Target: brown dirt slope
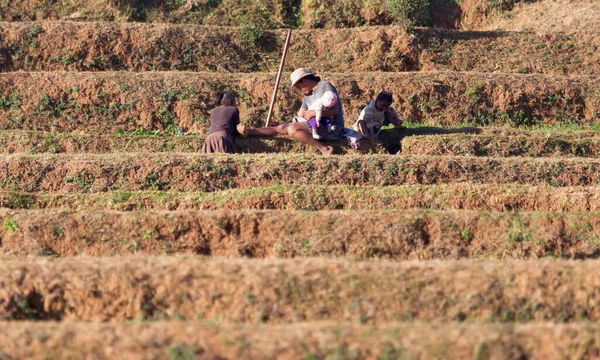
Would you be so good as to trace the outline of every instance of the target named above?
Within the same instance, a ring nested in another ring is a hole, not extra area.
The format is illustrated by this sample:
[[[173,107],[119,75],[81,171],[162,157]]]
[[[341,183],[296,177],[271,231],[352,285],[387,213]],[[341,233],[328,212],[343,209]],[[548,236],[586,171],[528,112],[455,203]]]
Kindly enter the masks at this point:
[[[600,28],[600,21],[597,16],[600,12],[600,3],[596,0],[581,1],[573,0],[546,0],[538,2],[530,3],[524,2],[520,4],[510,13],[498,18],[483,27],[493,30],[523,30],[544,32],[545,31],[570,31],[577,30],[596,29]]]
[[[285,34],[283,31],[264,31],[258,40],[251,42],[245,38],[243,30],[235,28],[155,24],[79,23],[70,22],[24,23],[2,22],[0,26],[0,37],[5,45],[0,58],[0,71],[165,71],[169,70],[231,72],[277,71]],[[355,71],[459,71],[596,75],[600,73],[600,56],[597,49],[600,44],[600,35],[594,31],[566,33],[562,32],[542,34],[509,32],[461,32],[436,29],[413,29],[408,33],[399,27],[375,27],[371,28],[295,31],[286,62],[286,72],[302,66],[319,70],[336,69],[340,72]]]
[[[217,2],[175,1],[98,0],[93,1],[75,0],[67,2],[59,2],[52,0],[15,0],[0,3],[0,19],[7,21],[25,21],[29,20],[40,21],[44,20],[107,21],[123,22],[130,21],[140,22],[177,23],[197,23],[240,26],[238,25],[256,23],[260,28],[267,27],[287,27],[296,23],[298,6],[296,1],[269,0],[265,1],[243,0],[226,0]]]
[[[418,136],[405,137],[402,141],[402,154],[409,155],[434,155],[457,156],[479,156],[502,157],[516,156],[539,157],[585,157],[596,158],[600,156],[600,140],[596,138],[570,139],[559,136],[541,136],[537,137],[527,136],[501,137],[490,135],[458,135]]]
[[[107,155],[8,155],[0,156],[0,167],[5,170],[0,175],[0,189],[17,191],[92,192],[122,190],[128,191],[145,190],[212,191],[234,188],[249,188],[285,184],[358,185],[422,185],[454,183],[458,182],[568,186],[596,185],[600,180],[599,164],[597,160],[563,159],[542,159],[412,156],[362,155],[320,157],[283,154],[218,156],[154,153],[151,157],[146,154],[131,154],[119,153]]]
[[[586,320],[597,321],[600,317],[596,302],[600,280],[597,261],[576,262],[539,260],[520,262],[404,262],[329,260],[321,259],[282,261],[212,260],[194,257],[150,257],[135,258],[4,261],[0,262],[0,281],[3,290],[0,294],[0,319],[47,319],[101,322],[130,320],[191,319],[254,324],[260,322],[276,324],[316,320],[376,324],[402,320],[515,322],[546,321],[570,322]]]
[[[592,130],[556,130],[540,128],[539,129],[527,130],[512,128],[502,128],[486,127],[477,129],[464,128],[462,132],[459,132],[460,129],[450,129],[446,132],[441,131],[437,133],[431,132],[428,134],[435,135],[440,135],[456,133],[471,134],[491,135],[501,137],[507,137],[511,136],[520,137],[560,137],[564,139],[575,140],[581,140],[589,138],[595,138],[600,136],[600,132]],[[423,135],[427,134],[427,128],[420,130],[418,128],[414,129],[416,135]]]
[[[0,352],[11,358],[44,359],[52,358],[69,359],[91,358],[98,359],[167,359],[182,358],[209,359],[221,358],[268,359],[305,359],[309,356],[320,359],[331,358],[389,359],[398,356],[411,359],[436,359],[442,355],[456,359],[495,358],[501,359],[530,358],[554,360],[582,357],[593,358],[600,350],[598,326],[590,323],[563,324],[447,324],[395,323],[377,326],[323,322],[301,323],[290,325],[217,325],[185,322],[164,322],[133,324],[104,324],[3,322],[0,329],[4,334],[0,347]]]
[[[348,256],[356,258],[381,258],[399,260],[417,260],[478,258],[487,259],[534,259],[545,257],[584,259],[595,259],[600,251],[600,216],[596,214],[572,213],[490,213],[463,211],[347,211],[297,212],[288,210],[278,211],[212,211],[134,212],[26,210],[0,210],[0,221],[4,222],[0,234],[2,241],[0,248],[2,255],[11,257],[38,256],[62,257],[75,256],[109,256],[139,254],[149,255],[198,254],[223,257],[279,258]]]
[[[600,194],[596,187],[561,187],[518,185],[484,185],[460,183],[441,185],[359,186],[333,185],[279,185],[249,189],[237,189],[215,192],[197,192],[187,193],[160,191],[116,191],[97,193],[28,193],[9,191],[0,191],[0,206],[13,209],[113,210],[125,211],[140,210],[237,210],[260,209],[283,210],[374,210],[419,209],[498,211],[553,211],[600,212]]]
[[[213,107],[212,95],[216,90],[228,88],[239,92],[241,116],[244,122],[257,125],[264,124],[274,81],[274,74],[225,74],[167,72],[137,74],[117,72],[87,73],[6,73],[0,75],[0,129],[101,132],[109,133],[118,129],[133,130],[137,128],[194,131],[204,131],[210,111]],[[588,124],[597,122],[600,114],[600,81],[594,76],[563,76],[491,74],[437,72],[433,73],[366,73],[323,75],[326,79],[331,80],[342,95],[346,124],[350,125],[357,118],[360,111],[384,88],[394,93],[396,99],[395,106],[402,118],[437,126],[509,124],[516,127],[565,122]],[[274,114],[276,120],[288,120],[301,106],[298,91],[283,85]]]
[[[361,155],[320,157],[283,154],[214,156],[204,155],[152,153],[153,155],[120,153],[108,155],[8,155],[0,156],[0,189],[31,192],[85,192],[154,190],[199,191],[215,191],[233,188],[249,188],[288,184],[353,185],[423,185],[465,182],[475,183],[518,184],[564,186],[578,186],[597,185],[600,180],[599,164],[598,160],[578,159],[540,159],[418,156]]]
[[[597,74],[600,63],[597,50],[600,46],[599,38],[591,31],[538,33],[502,31],[478,32],[425,29],[412,31],[416,38],[415,42],[418,47],[418,64],[421,71],[447,70],[504,73],[528,73],[589,75]]]
[[[429,7],[412,9],[414,4],[391,2],[383,0],[336,0],[292,1],[270,0],[266,1],[246,0],[227,0],[216,2],[200,2],[192,0],[176,1],[142,2],[131,0],[98,0],[93,2],[78,0],[66,2],[58,2],[50,0],[14,0],[0,3],[0,20],[16,21],[31,20],[52,20],[65,19],[83,21],[95,20],[112,21],[134,21],[168,23],[194,23],[242,26],[246,24],[254,24],[259,28],[299,27],[350,27],[366,25],[380,25],[395,22],[407,23],[407,20],[419,24],[448,28],[473,28],[487,23],[497,15],[512,9],[520,0],[501,2],[486,0],[468,0],[459,2],[446,0],[432,0]]]

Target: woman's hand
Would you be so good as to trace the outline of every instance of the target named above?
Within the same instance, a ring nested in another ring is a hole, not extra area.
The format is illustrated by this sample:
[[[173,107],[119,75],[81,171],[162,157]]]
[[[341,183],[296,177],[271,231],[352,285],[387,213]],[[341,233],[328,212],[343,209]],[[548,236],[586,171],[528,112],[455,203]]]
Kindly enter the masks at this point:
[[[308,120],[312,118],[316,117],[316,111],[312,110],[306,110],[304,113],[303,117]]]

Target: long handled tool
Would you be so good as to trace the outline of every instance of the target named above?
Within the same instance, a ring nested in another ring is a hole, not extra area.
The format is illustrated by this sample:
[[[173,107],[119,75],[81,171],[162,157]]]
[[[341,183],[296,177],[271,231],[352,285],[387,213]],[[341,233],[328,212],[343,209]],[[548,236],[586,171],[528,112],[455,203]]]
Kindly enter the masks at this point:
[[[284,47],[280,65],[274,89],[266,122],[265,127],[268,127],[271,119],[274,108],[274,106],[279,85],[287,52],[289,44],[291,37],[292,30],[288,29],[286,40]]]

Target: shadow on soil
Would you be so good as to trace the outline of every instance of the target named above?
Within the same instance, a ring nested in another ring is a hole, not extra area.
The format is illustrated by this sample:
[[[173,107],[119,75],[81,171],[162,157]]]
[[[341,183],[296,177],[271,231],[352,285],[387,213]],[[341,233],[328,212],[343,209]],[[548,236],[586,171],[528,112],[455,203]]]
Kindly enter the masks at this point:
[[[403,131],[401,131],[394,129],[381,130],[380,137],[387,151],[392,154],[395,154],[401,151],[402,141],[403,138],[413,136],[441,135],[450,134],[480,134],[482,129],[473,127],[455,128],[424,127],[423,127],[416,128],[409,128]]]
[[[439,41],[442,39],[449,41],[465,41],[483,39],[493,40],[495,39],[509,36],[512,33],[505,31],[463,31],[451,29],[435,28],[414,28],[409,31],[414,35],[428,48],[433,48],[440,45]]]
[[[482,129],[473,127],[457,128],[419,127],[417,128],[409,128],[403,131],[395,129],[383,129],[379,136],[379,141],[377,142],[366,139],[361,140],[361,150],[355,150],[350,147],[349,142],[345,139],[327,142],[327,145],[333,146],[336,154],[361,153],[386,153],[395,154],[401,151],[402,138],[413,136],[441,135],[448,134],[480,134]],[[236,144],[240,153],[274,153],[281,152],[306,153],[317,152],[317,150],[310,147],[288,137],[278,136],[280,137],[253,137],[245,139],[236,139]]]

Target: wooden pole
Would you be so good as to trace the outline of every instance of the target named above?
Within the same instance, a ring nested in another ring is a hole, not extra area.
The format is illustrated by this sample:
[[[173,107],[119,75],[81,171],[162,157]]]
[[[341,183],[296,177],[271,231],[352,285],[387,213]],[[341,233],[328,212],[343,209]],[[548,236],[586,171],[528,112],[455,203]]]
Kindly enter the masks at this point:
[[[274,106],[279,85],[287,52],[289,44],[291,37],[292,30],[288,28],[288,31],[279,68],[274,89],[266,122],[265,127],[268,127],[271,119],[274,108]]]

